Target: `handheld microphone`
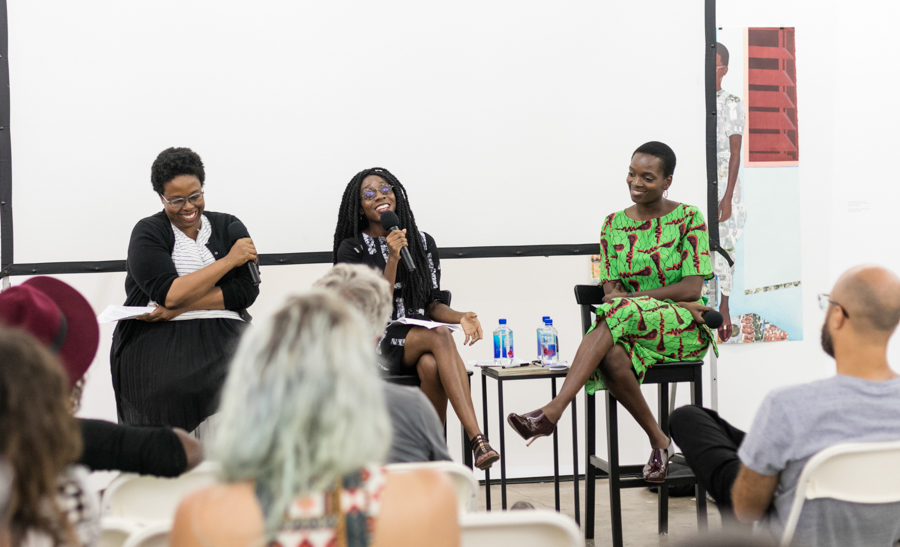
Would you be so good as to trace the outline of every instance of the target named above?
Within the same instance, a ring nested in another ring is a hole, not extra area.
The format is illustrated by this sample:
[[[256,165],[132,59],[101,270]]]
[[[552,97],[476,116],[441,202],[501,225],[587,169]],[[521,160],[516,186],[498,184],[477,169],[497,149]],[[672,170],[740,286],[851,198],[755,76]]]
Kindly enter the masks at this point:
[[[231,240],[235,243],[238,239],[251,238],[245,226],[241,221],[238,220],[231,223],[228,227],[228,233]],[[249,261],[245,264],[249,270],[253,284],[258,286],[261,282],[257,262]]]
[[[703,318],[705,323],[709,328],[716,329],[720,327],[723,323],[724,319],[721,313],[715,310],[710,310],[701,313],[701,317]]]
[[[387,210],[381,216],[381,223],[383,228],[389,232],[393,231],[402,230],[399,226],[400,222],[399,218],[395,212]],[[416,270],[415,264],[407,247],[402,247],[400,253],[407,270],[412,271]]]

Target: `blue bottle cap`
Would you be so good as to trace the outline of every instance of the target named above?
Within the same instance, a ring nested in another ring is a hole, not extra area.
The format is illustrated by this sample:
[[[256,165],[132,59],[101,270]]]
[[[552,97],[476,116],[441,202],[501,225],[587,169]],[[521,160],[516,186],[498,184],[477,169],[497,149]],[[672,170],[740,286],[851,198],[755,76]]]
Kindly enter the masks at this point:
[[[499,319],[499,323],[500,325],[504,325],[507,324],[507,320],[505,319]]]
[[[543,316],[542,319],[542,321],[546,322],[546,321],[551,318],[548,316]]]
[[[548,318],[545,324],[549,326],[553,326],[551,325],[553,324],[552,319],[550,319]]]

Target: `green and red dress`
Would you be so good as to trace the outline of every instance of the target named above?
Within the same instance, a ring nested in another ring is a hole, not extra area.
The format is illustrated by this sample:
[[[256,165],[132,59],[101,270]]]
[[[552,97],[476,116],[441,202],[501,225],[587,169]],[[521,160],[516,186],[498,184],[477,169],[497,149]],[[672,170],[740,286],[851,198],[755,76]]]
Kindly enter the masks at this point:
[[[702,276],[705,280],[713,277],[706,224],[700,209],[680,203],[672,212],[659,218],[643,221],[632,220],[622,211],[611,214],[604,221],[601,237],[601,283],[619,281],[631,292],[654,289],[678,283],[686,276]],[[688,310],[669,300],[660,300],[647,296],[616,298],[596,308],[597,322],[591,330],[602,320],[606,322],[615,343],[623,347],[631,359],[638,381],[642,382],[647,369],[657,363],[702,359],[711,343],[716,352],[714,337],[706,325],[696,323]],[[605,388],[598,368],[585,385],[590,394]]]

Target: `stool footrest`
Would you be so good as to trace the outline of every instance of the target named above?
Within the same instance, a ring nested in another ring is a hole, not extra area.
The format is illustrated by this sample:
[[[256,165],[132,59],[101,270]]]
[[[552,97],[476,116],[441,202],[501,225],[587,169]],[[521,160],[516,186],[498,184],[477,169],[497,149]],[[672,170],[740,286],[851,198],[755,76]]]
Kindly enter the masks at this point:
[[[632,488],[654,486],[659,486],[659,483],[653,483],[645,481],[642,474],[643,470],[643,465],[625,465],[619,467],[619,484],[620,488]],[[609,479],[609,462],[596,456],[590,456],[589,460],[589,464],[598,469],[595,479]],[[696,483],[695,475],[691,474],[677,477],[667,477],[665,483],[668,486],[692,485]]]

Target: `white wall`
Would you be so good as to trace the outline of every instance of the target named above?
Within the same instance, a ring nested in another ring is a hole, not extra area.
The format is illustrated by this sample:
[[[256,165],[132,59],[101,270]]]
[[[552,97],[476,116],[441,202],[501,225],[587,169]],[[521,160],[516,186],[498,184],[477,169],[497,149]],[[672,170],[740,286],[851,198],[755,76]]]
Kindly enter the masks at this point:
[[[748,427],[763,396],[775,387],[832,375],[834,363],[821,352],[818,341],[822,315],[816,304],[816,293],[827,292],[838,275],[851,264],[876,260],[900,272],[893,216],[898,196],[896,165],[898,111],[893,106],[898,74],[895,62],[899,46],[877,2],[857,2],[830,10],[814,2],[719,2],[719,24],[723,26],[796,26],[800,113],[801,249],[803,265],[804,341],[723,347],[719,364],[719,400],[721,413],[740,427]],[[564,359],[572,356],[580,338],[580,321],[571,286],[589,281],[588,257],[543,258],[445,260],[443,285],[454,293],[454,307],[478,312],[486,331],[492,330],[498,317],[506,317],[517,334],[519,352],[530,352],[538,317],[550,313],[559,331]],[[328,265],[263,267],[263,291],[251,312],[259,317],[271,310],[285,293],[307,288]],[[102,347],[91,370],[82,415],[115,419],[107,359],[111,327],[102,326]],[[550,440],[540,440],[529,448],[507,428],[507,463],[509,476],[552,473]],[[124,302],[123,274],[60,276],[85,293],[98,312],[109,303]],[[566,224],[578,226],[585,241],[597,239],[602,215],[623,203],[621,194],[599,195],[591,180],[576,183],[597,212],[596,217],[558,219]],[[536,380],[507,384],[506,411],[527,411],[546,403],[550,384]],[[650,446],[630,417],[621,417],[623,461],[644,462]],[[570,430],[568,413],[561,425],[561,470],[571,473]],[[490,382],[489,389],[491,439],[497,444],[496,385]],[[491,352],[489,340],[460,350],[465,359],[482,358]],[[515,222],[544,222],[538,211],[525,208]],[[848,213],[848,200],[869,201],[871,212]],[[458,457],[458,424],[450,418],[450,451]],[[476,378],[472,388],[476,411],[481,417],[481,382]],[[626,74],[597,74],[598,82],[612,82],[629,81]],[[647,130],[678,131],[662,116]],[[621,23],[634,29],[635,41],[645,32],[631,20]],[[900,363],[896,340],[889,355],[894,363]],[[655,388],[645,388],[651,407],[655,406]],[[598,132],[616,132],[616,127],[597,126]],[[621,169],[601,174],[610,177],[622,176]],[[680,392],[679,403],[688,402],[685,388]],[[125,249],[112,249],[111,254],[121,256]],[[603,156],[607,151],[597,149],[589,153]],[[685,59],[684,63],[702,63],[699,59]],[[664,89],[665,82],[652,82]],[[596,160],[591,154],[583,162]],[[618,160],[624,167],[627,157]]]

